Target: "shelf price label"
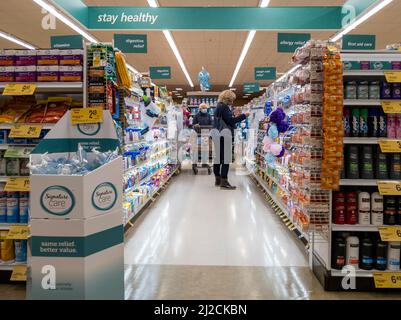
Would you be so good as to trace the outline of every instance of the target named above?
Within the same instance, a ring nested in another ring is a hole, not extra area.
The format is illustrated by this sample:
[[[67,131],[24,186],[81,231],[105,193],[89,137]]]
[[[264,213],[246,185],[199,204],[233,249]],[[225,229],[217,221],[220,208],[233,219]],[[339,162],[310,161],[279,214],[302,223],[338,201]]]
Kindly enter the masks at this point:
[[[382,139],[384,140],[379,140],[379,144],[382,152],[385,153],[396,153],[401,152],[401,140],[386,140]]]
[[[401,71],[386,71],[384,72],[386,79],[386,81],[390,83],[400,83],[401,81]]]
[[[19,191],[26,192],[30,191],[30,181],[29,177],[21,177],[11,178],[11,177],[7,179],[6,184],[4,188],[4,191]]]
[[[26,225],[11,225],[8,233],[6,239],[13,240],[19,239],[21,240],[25,240],[28,238],[29,234],[29,227]]]
[[[8,84],[6,85],[4,90],[3,91],[3,95],[33,95],[35,92],[36,88],[36,84],[19,84],[11,83],[13,84]]]
[[[96,107],[92,108],[75,108],[71,110],[71,122],[73,125],[76,124],[83,124],[98,123],[102,123],[103,121],[103,109],[100,107]]]
[[[382,100],[381,103],[383,110],[386,113],[401,113],[401,100],[392,100],[394,101],[388,100]]]
[[[401,227],[399,226],[390,226],[388,227],[378,227],[380,235],[382,241],[401,241]]]
[[[401,181],[378,181],[377,183],[379,190],[380,195],[401,195]]]
[[[39,138],[43,126],[39,124],[37,125],[30,125],[18,124],[11,127],[9,137],[12,138]]]
[[[401,288],[401,273],[399,272],[390,273],[386,272],[387,273],[374,272],[373,275],[376,289],[377,288]]]
[[[27,265],[18,265],[14,266],[10,280],[11,281],[27,281]]]

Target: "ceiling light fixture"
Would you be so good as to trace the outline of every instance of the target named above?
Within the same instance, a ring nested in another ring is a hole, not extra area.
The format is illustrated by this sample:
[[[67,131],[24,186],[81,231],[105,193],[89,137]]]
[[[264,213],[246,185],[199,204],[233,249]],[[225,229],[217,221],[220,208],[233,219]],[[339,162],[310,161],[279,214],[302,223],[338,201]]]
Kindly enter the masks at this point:
[[[360,17],[359,17],[353,22],[331,38],[329,40],[333,42],[335,42],[342,38],[343,36],[347,34],[375,14],[381,10],[393,1],[394,0],[384,0],[364,14]]]
[[[4,32],[0,31],[0,37],[1,37],[7,40],[15,43],[25,48],[30,49],[34,49],[36,48],[32,45],[11,35]]]
[[[169,44],[181,68],[187,80],[191,87],[195,87],[188,72],[184,62],[175,43],[174,39],[170,31],[168,30],[163,30],[163,33]],[[155,8],[159,7],[157,0],[147,0],[149,6]]]
[[[72,21],[63,15],[52,6],[42,0],[32,0],[44,9],[53,15],[68,26],[75,31],[80,34],[91,43],[98,43],[98,41],[88,33],[81,28]]]
[[[251,44],[256,33],[256,30],[250,30],[249,32],[240,56],[235,69],[229,85],[229,87],[232,87],[238,74],[244,60]],[[259,2],[259,7],[264,8],[268,6],[270,1],[271,0],[263,0]]]
[[[238,89],[236,88],[230,88],[231,91],[236,91]]]
[[[176,88],[175,90],[179,91],[183,91],[183,89],[181,88]]]

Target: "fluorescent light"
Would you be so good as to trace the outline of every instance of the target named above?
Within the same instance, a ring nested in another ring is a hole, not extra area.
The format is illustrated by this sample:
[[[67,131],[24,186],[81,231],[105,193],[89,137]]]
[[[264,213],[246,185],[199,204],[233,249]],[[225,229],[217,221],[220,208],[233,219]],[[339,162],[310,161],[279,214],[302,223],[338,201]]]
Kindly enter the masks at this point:
[[[262,0],[259,6],[262,8],[265,8],[269,5],[270,1],[271,0]]]
[[[15,43],[25,48],[30,49],[34,49],[36,48],[32,45],[11,35],[4,32],[0,31],[0,37],[1,37],[7,40]]]
[[[91,43],[98,43],[98,41],[88,33],[82,29],[80,27],[70,20],[63,15],[52,6],[48,4],[42,0],[32,0],[47,11],[53,15],[68,26],[75,31],[80,34]]]
[[[127,64],[127,68],[132,72],[135,73],[140,74],[138,70],[137,70],[129,64]]]
[[[174,54],[187,80],[191,87],[194,87],[194,85],[191,79],[183,60],[180,54],[173,38],[169,30],[163,30],[163,34],[164,34]]]
[[[158,7],[158,4],[156,0],[147,0],[150,7]]]
[[[340,32],[331,38],[330,37],[330,41],[334,42],[340,39],[358,26],[364,22],[372,16],[381,10],[393,1],[394,0],[385,0],[364,14],[360,17],[359,17],[353,22]]]
[[[184,89],[180,88],[176,88],[177,91],[182,91]]]
[[[231,91],[236,91],[238,89],[236,88],[230,88]]]
[[[151,83],[152,86],[158,86],[152,82]]]
[[[232,87],[244,60],[247,53],[249,49],[254,37],[256,33],[256,30],[251,30],[249,32],[245,43],[238,61],[231,80],[229,86],[230,87]]]

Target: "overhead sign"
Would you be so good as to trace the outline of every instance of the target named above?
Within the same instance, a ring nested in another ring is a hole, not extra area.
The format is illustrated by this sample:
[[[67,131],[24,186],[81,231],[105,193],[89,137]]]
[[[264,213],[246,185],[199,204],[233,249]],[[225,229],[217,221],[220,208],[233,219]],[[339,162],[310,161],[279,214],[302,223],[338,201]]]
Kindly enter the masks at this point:
[[[160,7],[156,8],[142,7],[86,6],[82,0],[52,0],[55,4],[66,11],[89,29],[152,30],[161,30],[165,29],[178,30],[298,30],[337,30],[343,28],[343,21],[349,22],[356,18],[365,10],[377,2],[377,0],[349,0],[342,6],[266,7],[268,8],[248,7]]]
[[[51,48],[56,49],[82,49],[83,47],[83,37],[80,35],[67,35],[63,36],[52,36],[50,37],[51,43]]]
[[[244,93],[256,93],[260,91],[260,87],[258,82],[257,84],[256,82],[254,83],[244,83],[243,85],[243,89]]]
[[[376,36],[374,35],[358,35],[352,34],[354,35],[344,35],[342,39],[342,49],[347,50],[375,50],[376,44]]]
[[[147,53],[147,35],[129,34],[114,34],[114,46],[119,49],[123,52],[126,53]]]
[[[276,67],[255,67],[254,72],[254,76],[255,80],[275,80],[276,78]]]
[[[311,39],[311,34],[309,33],[278,33],[277,42],[277,51],[280,52],[290,53],[294,53],[297,48],[302,47],[305,43]]]
[[[155,67],[150,67],[149,70],[150,78],[155,79],[171,79],[171,67],[167,66],[159,66]]]

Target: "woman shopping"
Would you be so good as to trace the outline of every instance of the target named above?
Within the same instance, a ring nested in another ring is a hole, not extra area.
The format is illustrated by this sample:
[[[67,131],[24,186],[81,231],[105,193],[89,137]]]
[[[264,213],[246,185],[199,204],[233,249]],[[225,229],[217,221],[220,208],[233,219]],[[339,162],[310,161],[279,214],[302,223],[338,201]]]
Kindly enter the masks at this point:
[[[214,138],[216,157],[214,161],[213,169],[215,177],[215,185],[225,190],[233,190],[237,188],[231,185],[228,181],[229,164],[232,157],[232,143],[234,136],[234,129],[236,128],[236,124],[246,119],[249,115],[249,113],[244,114],[234,117],[232,112],[233,104],[236,98],[236,96],[234,92],[230,90],[225,90],[219,95],[218,102],[215,112],[215,117],[214,128],[220,132],[219,138]],[[226,136],[231,133],[230,137]]]

